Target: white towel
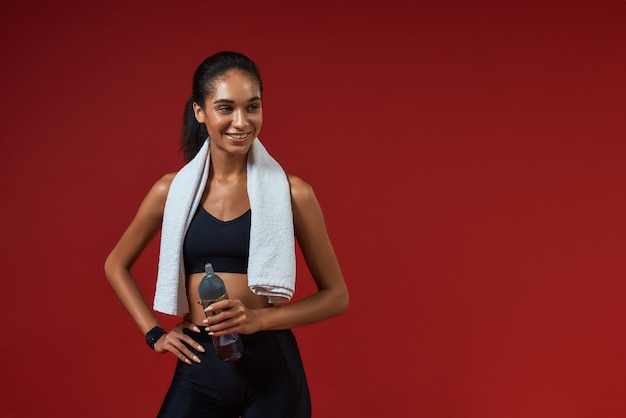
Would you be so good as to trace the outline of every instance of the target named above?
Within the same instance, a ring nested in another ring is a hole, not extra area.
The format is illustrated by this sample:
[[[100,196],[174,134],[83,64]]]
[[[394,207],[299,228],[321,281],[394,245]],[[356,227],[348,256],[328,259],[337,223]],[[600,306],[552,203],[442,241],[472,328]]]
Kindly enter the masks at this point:
[[[284,170],[269,154],[257,137],[251,146],[247,163],[247,188],[251,211],[251,221],[248,272],[248,285],[253,293],[267,297],[270,303],[289,302],[295,290],[295,249],[293,219],[289,184]],[[155,311],[173,315],[184,315],[190,311],[185,288],[185,275],[182,252],[184,238],[188,227],[199,204],[206,185],[209,169],[209,140],[207,139],[196,156],[180,170],[172,181],[165,205],[161,235],[160,252],[154,306]]]

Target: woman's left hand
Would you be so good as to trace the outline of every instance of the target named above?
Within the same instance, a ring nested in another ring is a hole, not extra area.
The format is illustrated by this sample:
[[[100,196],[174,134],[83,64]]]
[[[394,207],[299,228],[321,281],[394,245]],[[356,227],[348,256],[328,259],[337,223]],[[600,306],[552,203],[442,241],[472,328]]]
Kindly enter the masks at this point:
[[[203,323],[207,325],[206,329],[210,335],[219,336],[226,335],[231,333],[250,334],[257,332],[263,329],[261,321],[261,315],[258,310],[250,309],[243,304],[240,299],[225,299],[214,303],[205,309],[207,316]]]

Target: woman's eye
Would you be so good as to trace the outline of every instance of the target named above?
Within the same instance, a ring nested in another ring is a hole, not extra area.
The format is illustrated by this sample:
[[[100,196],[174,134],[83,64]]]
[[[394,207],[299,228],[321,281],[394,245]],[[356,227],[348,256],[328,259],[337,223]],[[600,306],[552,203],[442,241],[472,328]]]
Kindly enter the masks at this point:
[[[259,110],[260,109],[260,105],[256,104],[253,104],[248,107],[248,110],[254,112]]]
[[[220,112],[229,112],[231,110],[230,107],[226,106],[221,106],[216,109]]]

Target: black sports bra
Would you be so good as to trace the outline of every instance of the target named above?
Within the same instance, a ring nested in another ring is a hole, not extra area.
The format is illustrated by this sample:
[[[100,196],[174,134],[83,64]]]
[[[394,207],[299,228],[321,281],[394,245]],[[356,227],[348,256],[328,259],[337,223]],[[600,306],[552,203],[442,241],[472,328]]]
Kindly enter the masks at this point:
[[[205,263],[212,263],[214,272],[247,273],[249,251],[251,216],[250,209],[240,216],[232,220],[226,221],[221,221],[210,214],[200,205],[196,211],[185,236],[183,250],[185,273],[190,274],[204,272]]]

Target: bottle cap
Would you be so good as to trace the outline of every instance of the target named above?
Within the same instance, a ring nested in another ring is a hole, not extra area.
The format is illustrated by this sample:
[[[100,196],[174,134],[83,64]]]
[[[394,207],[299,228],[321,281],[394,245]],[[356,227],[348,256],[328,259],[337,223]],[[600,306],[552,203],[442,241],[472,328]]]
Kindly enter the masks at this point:
[[[205,266],[205,274],[206,276],[210,276],[214,275],[214,271],[211,263],[206,263]]]
[[[226,289],[223,280],[218,276],[214,273],[213,268],[211,263],[207,263],[205,266],[205,276],[201,280],[198,286],[198,290],[200,298],[204,300],[213,300],[217,299],[221,297],[226,293]]]

